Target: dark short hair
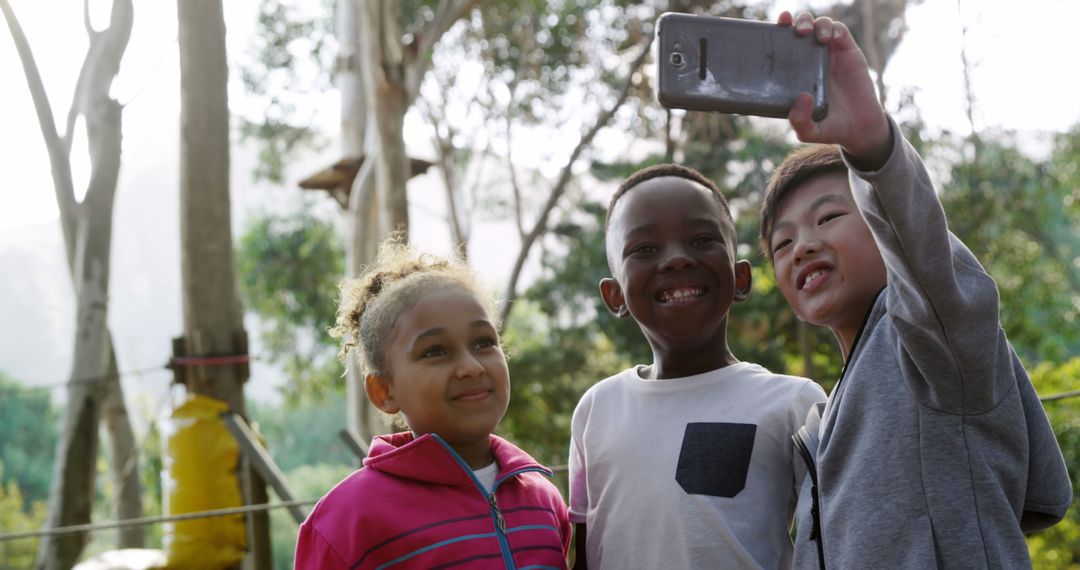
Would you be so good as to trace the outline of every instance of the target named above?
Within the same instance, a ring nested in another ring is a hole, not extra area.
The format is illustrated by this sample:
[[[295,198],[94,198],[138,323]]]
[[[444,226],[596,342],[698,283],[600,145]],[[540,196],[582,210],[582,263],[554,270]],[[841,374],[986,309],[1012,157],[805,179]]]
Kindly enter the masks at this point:
[[[762,251],[771,262],[772,252],[769,243],[780,201],[793,189],[813,178],[832,173],[847,173],[848,169],[842,157],[840,149],[837,145],[810,145],[792,151],[772,173],[766,185],[763,202],[759,217],[759,238]]]
[[[697,170],[686,166],[670,163],[664,163],[647,167],[637,171],[628,177],[618,188],[614,193],[609,203],[605,217],[604,232],[606,237],[610,223],[611,215],[617,202],[630,190],[646,181],[656,178],[669,176],[683,178],[700,184],[709,190],[725,215],[728,226],[724,229],[729,231],[729,237],[735,239],[734,221],[727,200],[715,182]]]

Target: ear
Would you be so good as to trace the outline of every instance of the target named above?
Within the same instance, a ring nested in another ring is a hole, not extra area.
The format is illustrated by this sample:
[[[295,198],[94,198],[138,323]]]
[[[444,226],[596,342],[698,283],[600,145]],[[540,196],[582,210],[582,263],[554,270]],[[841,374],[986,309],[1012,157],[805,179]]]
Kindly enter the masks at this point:
[[[629,314],[621,288],[618,283],[614,278],[605,278],[600,281],[599,285],[601,296],[606,306],[611,314],[620,319],[626,318]]]
[[[752,290],[752,268],[750,262],[746,260],[737,260],[734,265],[735,284],[734,299],[737,302],[743,302],[750,298]]]
[[[384,376],[370,374],[365,377],[365,390],[368,398],[375,407],[388,414],[394,414],[401,410],[394,402],[390,392],[390,380]]]

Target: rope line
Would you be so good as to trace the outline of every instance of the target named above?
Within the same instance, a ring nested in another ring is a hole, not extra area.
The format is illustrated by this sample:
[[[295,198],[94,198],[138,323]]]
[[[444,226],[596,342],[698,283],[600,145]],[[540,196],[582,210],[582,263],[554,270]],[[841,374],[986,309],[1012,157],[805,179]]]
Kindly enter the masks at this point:
[[[137,526],[147,526],[155,524],[188,520],[193,520],[266,511],[274,509],[313,505],[321,499],[302,499],[269,504],[263,504],[179,514],[150,517],[145,517],[100,523],[91,523],[31,531],[24,531],[0,534],[0,543],[8,541],[104,530]],[[560,465],[550,468],[556,472],[567,470],[568,466]]]
[[[44,537],[136,526],[145,526],[162,523],[209,518],[266,511],[281,508],[289,508],[297,506],[305,506],[317,503],[320,499],[303,499],[270,504],[270,503],[171,515],[166,515],[151,517],[145,517],[100,523],[91,523],[46,529],[0,534],[0,542],[24,539]]]
[[[1080,390],[1075,390],[1046,396],[1040,396],[1040,400],[1043,402],[1057,401],[1071,398],[1080,396]]]
[[[226,366],[247,363],[260,360],[259,356],[244,354],[234,355],[216,355],[172,357],[166,364],[150,367],[97,375],[86,376],[48,384],[22,385],[0,389],[0,396],[28,393],[112,381],[128,375],[133,375],[137,376],[157,372],[170,371],[178,367],[203,366]]]
[[[0,396],[5,396],[11,394],[17,394],[30,393],[61,388],[68,388],[72,386],[98,383],[116,380],[125,375],[141,375],[168,370],[167,366],[156,366],[147,368],[135,369],[121,372],[81,377],[70,380],[48,384],[26,385],[21,385],[8,388],[0,389]]]

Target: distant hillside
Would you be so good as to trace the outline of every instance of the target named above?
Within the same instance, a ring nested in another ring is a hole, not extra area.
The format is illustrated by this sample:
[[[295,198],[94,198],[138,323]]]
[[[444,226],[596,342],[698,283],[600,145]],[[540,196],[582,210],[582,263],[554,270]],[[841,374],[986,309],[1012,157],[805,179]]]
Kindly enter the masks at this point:
[[[69,372],[73,330],[74,301],[66,268],[61,234],[57,223],[48,223],[13,229],[0,230],[0,336],[0,370],[17,380],[32,385],[49,384],[64,380]]]

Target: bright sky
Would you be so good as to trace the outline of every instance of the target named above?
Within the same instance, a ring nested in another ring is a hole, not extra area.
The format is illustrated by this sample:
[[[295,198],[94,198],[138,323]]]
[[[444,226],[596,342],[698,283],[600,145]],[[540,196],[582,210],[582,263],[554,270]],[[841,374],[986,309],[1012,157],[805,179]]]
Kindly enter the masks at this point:
[[[893,101],[899,89],[915,89],[915,100],[930,128],[967,132],[960,53],[962,28],[968,27],[966,40],[977,100],[976,121],[977,127],[1048,131],[1065,129],[1080,120],[1080,77],[1068,64],[1075,49],[1075,30],[1080,20],[1080,2],[1065,0],[1032,0],[1022,3],[993,0],[926,0],[908,9],[908,32],[885,77]],[[0,27],[0,77],[5,78],[0,109],[0,155],[3,159],[0,229],[53,220],[57,216],[48,160],[22,70],[5,22]],[[150,87],[162,84],[177,85],[175,2],[138,2],[135,7],[135,26],[113,94],[122,102],[152,110],[159,107],[161,120],[175,120],[179,98]],[[36,0],[10,0],[31,43],[58,121],[63,123],[86,44],[79,10],[73,2],[59,10],[55,2]],[[234,56],[247,48],[248,36],[253,31],[256,0],[225,1],[230,53]],[[154,121],[125,121],[125,161],[163,160],[146,141],[153,141]],[[74,155],[77,188],[86,177],[85,148],[76,143]],[[803,2],[778,2],[780,8],[799,9]],[[107,14],[94,14],[95,22],[107,22]],[[175,164],[176,157],[164,157]]]

